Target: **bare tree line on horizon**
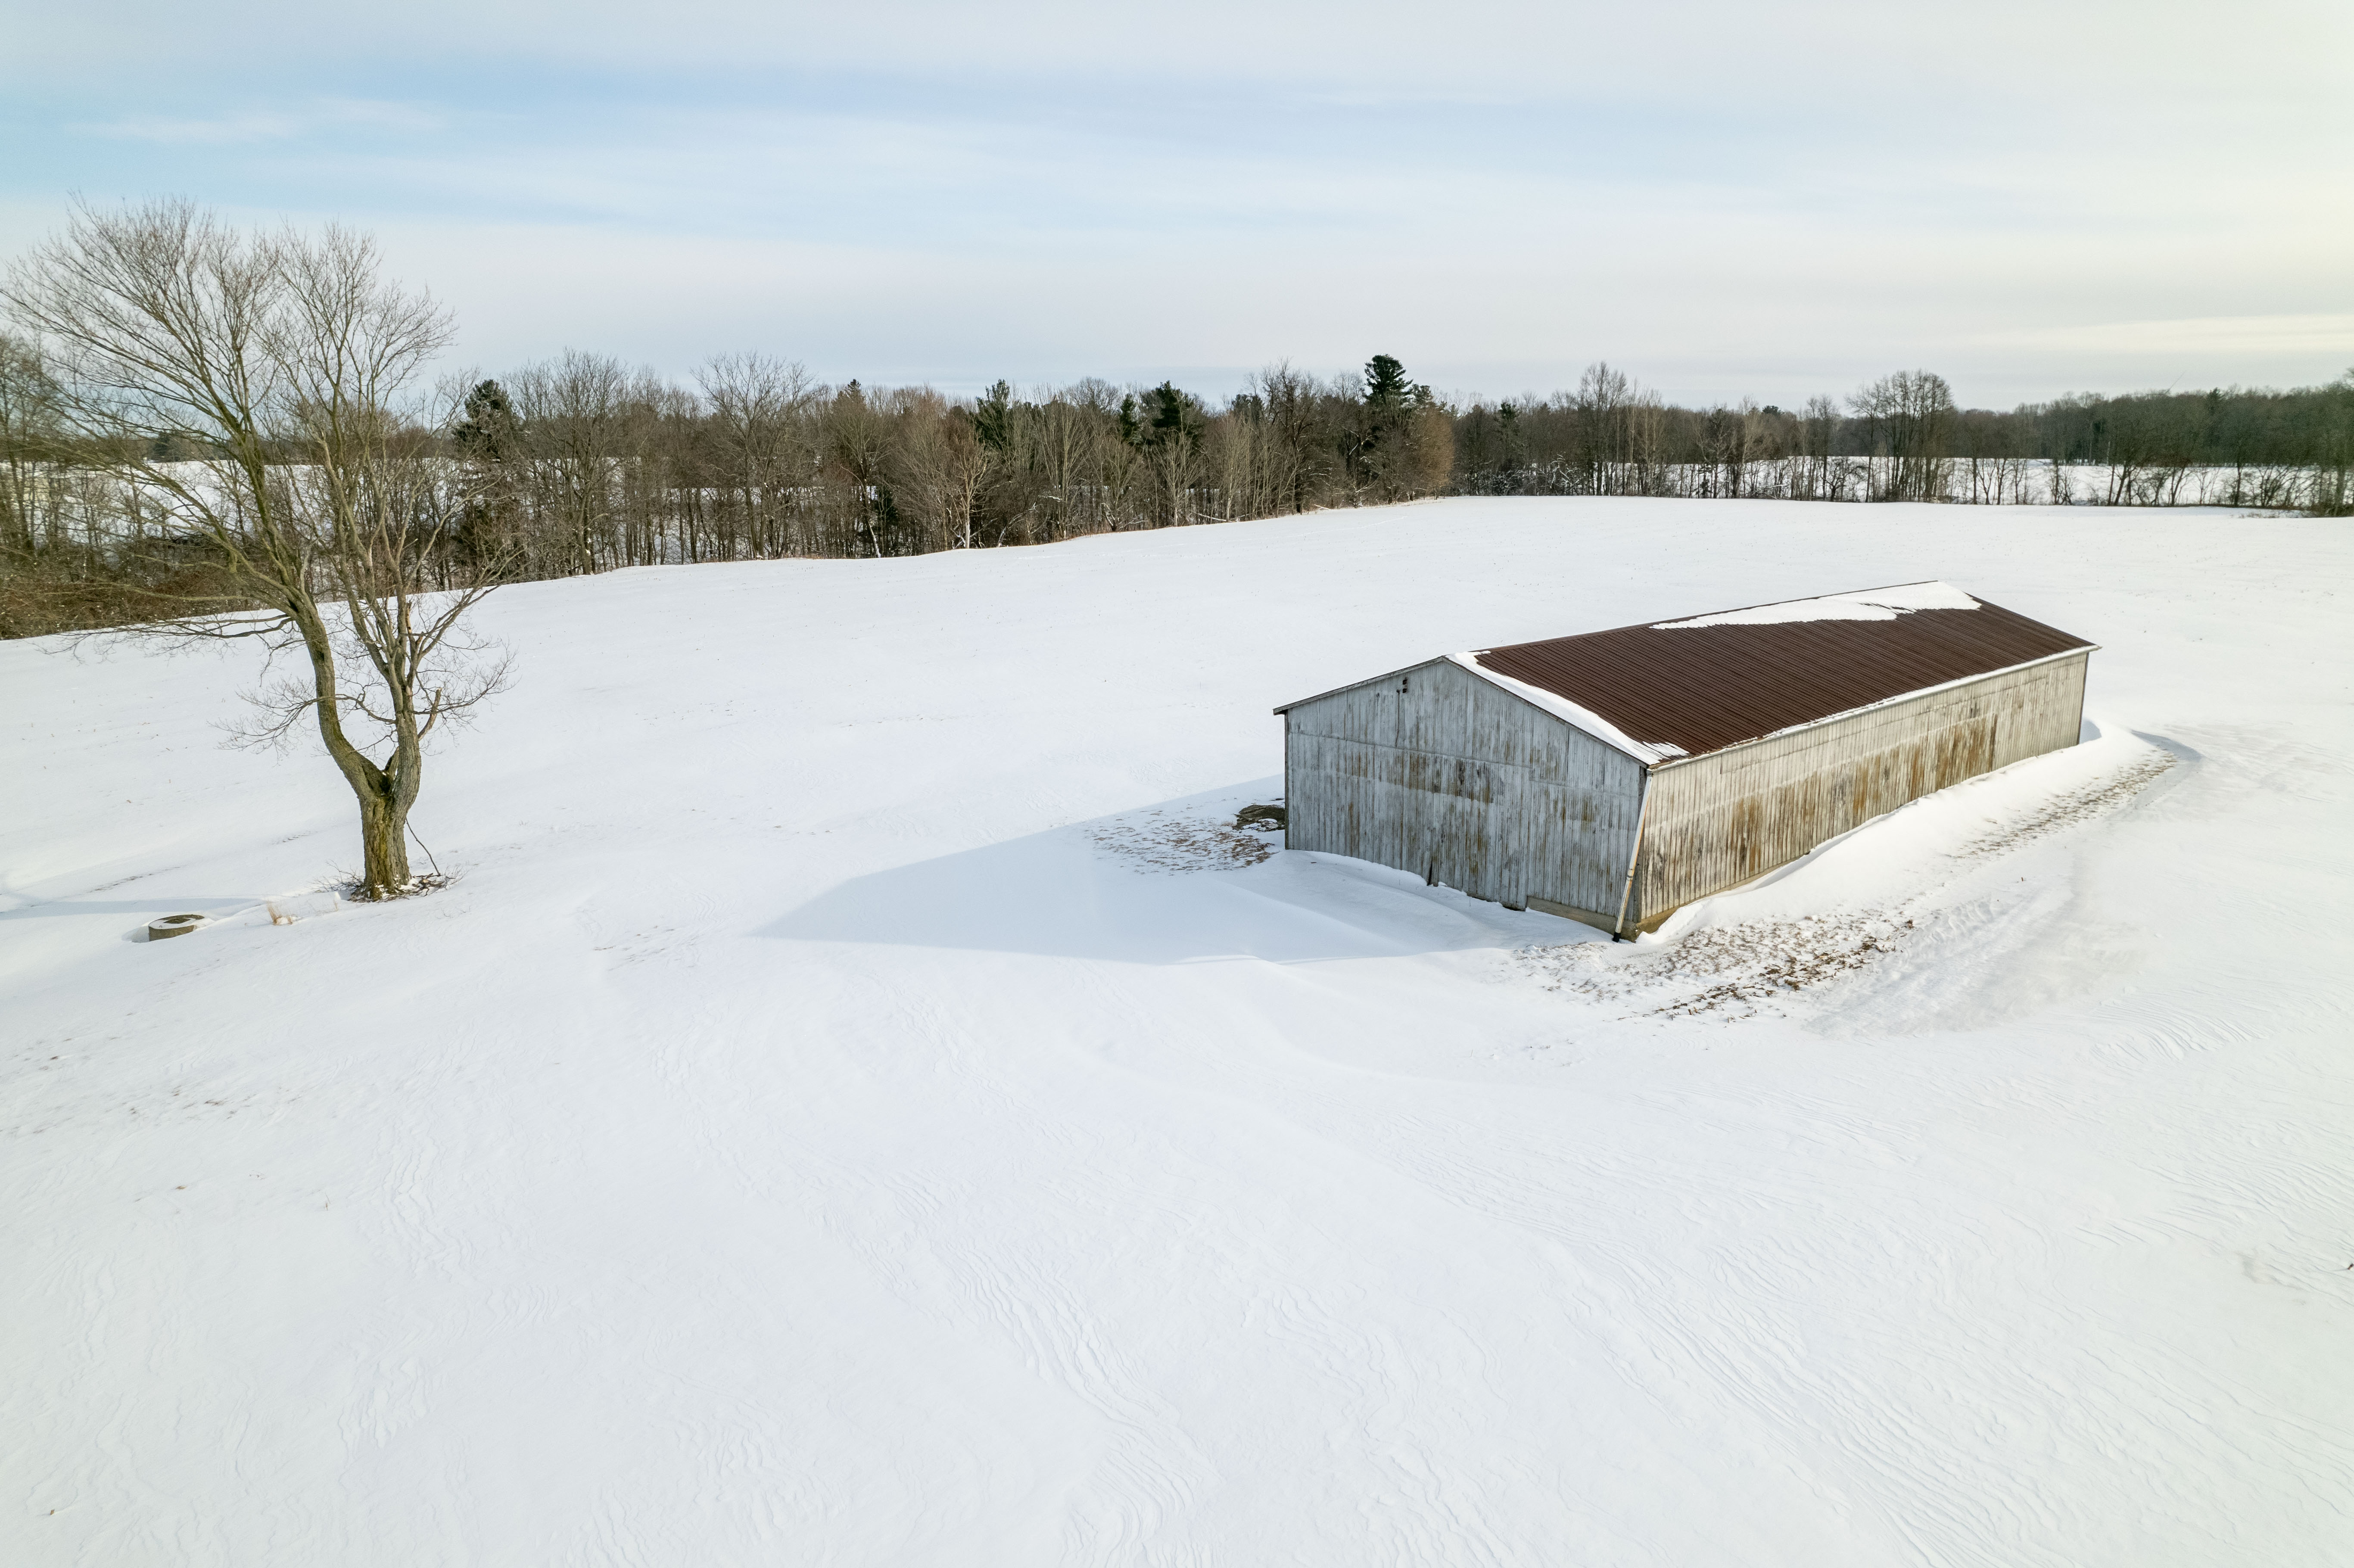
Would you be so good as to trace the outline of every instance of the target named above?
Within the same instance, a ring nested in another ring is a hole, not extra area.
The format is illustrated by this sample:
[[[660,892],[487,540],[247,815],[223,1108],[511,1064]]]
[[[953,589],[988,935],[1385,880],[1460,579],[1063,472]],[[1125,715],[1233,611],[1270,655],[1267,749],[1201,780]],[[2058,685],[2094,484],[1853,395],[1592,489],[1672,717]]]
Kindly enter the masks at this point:
[[[798,365],[751,353],[716,357],[683,387],[600,355],[570,351],[556,359],[451,390],[447,444],[470,474],[478,500],[469,528],[494,546],[521,549],[534,577],[636,565],[789,556],[873,557],[1058,540],[1099,532],[1187,524],[1415,498],[1443,489],[1452,462],[1451,420],[1426,387],[1408,385],[1397,362],[1377,355],[1363,381],[1326,382],[1282,366],[1260,374],[1222,410],[1172,385],[1125,389],[1094,379],[1020,395],[1002,381],[976,398],[953,399],[929,387],[822,387]]]
[[[1440,494],[1680,496],[1851,501],[2171,504],[2198,502],[2344,513],[2354,499],[2354,374],[2326,387],[2068,397],[2004,412],[1960,408],[1938,375],[1905,370],[1791,410],[1750,401],[1683,408],[1602,363],[1560,394],[1451,405],[1382,354],[1359,374],[1323,377],[1281,363],[1254,376],[1221,406],[1172,384],[1122,387],[1099,379],[957,398],[926,387],[823,386],[794,362],[751,352],[715,356],[683,383],[592,352],[569,351],[493,377],[472,373],[380,410],[386,450],[436,466],[436,511],[408,535],[421,584],[441,588],[586,574],[634,566],[797,557],[884,557],[1384,503]],[[222,535],[187,526],[168,494],[175,465],[217,461],[219,431],[155,427],[138,451],[105,448],[74,415],[73,373],[55,335],[18,310],[19,334],[0,334],[0,637],[170,619],[175,608],[228,593]],[[255,461],[292,474],[313,458],[303,440],[256,430]]]
[[[1622,372],[1596,364],[1571,392],[1456,410],[1457,493],[1488,494],[1601,494],[1882,502],[2141,505],[2219,504],[2346,514],[2354,502],[2354,371],[2329,386],[2285,391],[2241,388],[2065,397],[2004,412],[1959,407],[1944,378],[1927,371],[1898,372],[1872,381],[1841,401],[1819,395],[1794,411],[1745,400],[1695,410],[1668,404]]]

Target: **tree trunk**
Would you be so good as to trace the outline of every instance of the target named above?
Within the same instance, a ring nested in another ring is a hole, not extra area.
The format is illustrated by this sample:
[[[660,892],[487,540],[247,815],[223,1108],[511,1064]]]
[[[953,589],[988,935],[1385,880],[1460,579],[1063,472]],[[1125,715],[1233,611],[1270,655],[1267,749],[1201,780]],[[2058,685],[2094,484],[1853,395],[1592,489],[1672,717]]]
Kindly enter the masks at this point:
[[[381,899],[406,890],[412,878],[406,844],[406,806],[379,795],[373,800],[364,793],[361,798],[362,837],[365,860],[363,885],[368,895]]]
[[[365,896],[381,900],[408,892],[412,878],[407,849],[406,819],[421,784],[421,737],[407,690],[397,681],[387,694],[396,711],[394,753],[387,766],[379,767],[350,742],[342,726],[338,680],[330,636],[314,603],[290,603],[291,615],[302,630],[313,669],[314,699],[311,705],[323,743],[356,798],[360,811],[364,861],[360,890]],[[355,619],[362,611],[355,603],[347,609]]]

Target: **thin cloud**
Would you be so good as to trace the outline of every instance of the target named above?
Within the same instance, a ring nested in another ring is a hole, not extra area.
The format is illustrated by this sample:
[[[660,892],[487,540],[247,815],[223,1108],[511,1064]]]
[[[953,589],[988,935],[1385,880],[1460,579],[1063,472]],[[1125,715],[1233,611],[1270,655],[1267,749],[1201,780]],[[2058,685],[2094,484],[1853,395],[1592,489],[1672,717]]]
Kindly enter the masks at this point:
[[[230,116],[201,119],[136,116],[111,122],[76,123],[69,129],[87,136],[171,145],[224,145],[283,140],[302,133],[302,122],[289,116],[266,113],[244,113]]]
[[[339,218],[380,231],[404,271],[460,308],[471,357],[503,364],[590,344],[678,372],[714,350],[759,346],[832,376],[1039,378],[1295,362],[1331,371],[1393,351],[1434,383],[1498,393],[1563,384],[1601,356],[1662,384],[1787,402],[1905,365],[1932,365],[1985,403],[2153,380],[2318,381],[2344,368],[2341,285],[2354,246],[2354,208],[2330,199],[2354,151],[2336,71],[2354,11],[2322,0],[2260,0],[2225,28],[2187,0],[1989,0],[1968,19],[1860,1],[1466,4],[1205,2],[1185,25],[1058,0],[1003,12],[928,0],[812,12],[737,0],[685,0],[662,13],[600,0],[419,0],[392,35],[366,13],[292,13],[281,0],[232,0],[202,36],[186,39],[152,0],[44,13],[32,41],[59,58],[107,60],[102,77],[24,84],[0,112],[0,254],[50,228],[74,189],[99,199],[170,190],[265,220]],[[291,102],[258,85],[288,80],[335,89]]]
[[[451,117],[437,109],[417,104],[355,99],[321,99],[296,111],[247,111],[211,117],[128,116],[111,121],[74,122],[69,128],[77,134],[99,138],[167,145],[232,145],[285,142],[359,129],[427,134],[446,129]]]

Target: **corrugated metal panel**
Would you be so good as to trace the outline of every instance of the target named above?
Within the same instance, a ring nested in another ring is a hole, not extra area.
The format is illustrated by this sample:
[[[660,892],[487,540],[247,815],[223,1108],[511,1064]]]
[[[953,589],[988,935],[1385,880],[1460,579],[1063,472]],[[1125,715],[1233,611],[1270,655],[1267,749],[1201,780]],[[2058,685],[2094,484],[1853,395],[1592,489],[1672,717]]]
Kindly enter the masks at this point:
[[[1633,841],[1643,770],[1633,759],[1443,660],[1296,705],[1287,714],[1287,847],[1343,854],[1405,870],[1479,896],[1519,907],[1533,897],[1589,909],[1616,907]]]
[[[2077,742],[2088,654],[2002,673],[1712,756],[1653,768],[1631,924],[1652,927],[1682,904],[1751,880],[1874,817],[1947,785]]]
[[[1880,620],[1819,620],[1689,627],[1636,626],[1481,651],[1475,656],[1482,666],[1585,706],[1635,739],[1698,756],[1913,693],[2092,646],[2088,641],[1979,599],[1978,609],[1924,609]]]

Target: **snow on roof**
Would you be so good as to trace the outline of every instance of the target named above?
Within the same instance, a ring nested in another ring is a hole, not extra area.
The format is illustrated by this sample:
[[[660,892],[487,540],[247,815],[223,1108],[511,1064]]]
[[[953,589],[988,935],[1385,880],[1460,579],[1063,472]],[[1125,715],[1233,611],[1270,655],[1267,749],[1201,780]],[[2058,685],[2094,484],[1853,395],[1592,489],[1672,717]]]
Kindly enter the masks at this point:
[[[1533,705],[1601,741],[1649,764],[1684,754],[1678,747],[1638,742],[1597,714],[1559,694],[1518,680],[1480,665],[1477,653],[1463,652],[1447,655],[1447,661]]]
[[[1940,580],[1779,602],[1652,625],[1654,630],[1691,630],[1723,625],[1765,625],[1821,620],[1888,620],[1908,612],[1929,609],[1976,609],[1979,603],[1972,596]]]
[[[1976,598],[1952,585],[1935,581],[1849,592],[1472,652],[1453,660],[1648,764],[1712,752],[1952,684],[2092,647],[2090,642]]]

